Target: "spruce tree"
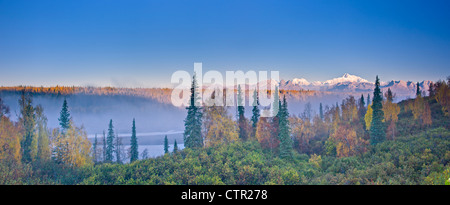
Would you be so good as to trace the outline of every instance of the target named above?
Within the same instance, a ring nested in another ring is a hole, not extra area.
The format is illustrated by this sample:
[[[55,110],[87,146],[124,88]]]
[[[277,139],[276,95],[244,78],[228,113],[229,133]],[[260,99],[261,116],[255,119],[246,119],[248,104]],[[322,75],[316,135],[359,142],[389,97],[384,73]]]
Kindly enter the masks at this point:
[[[387,101],[392,103],[393,101],[394,96],[391,90],[390,89],[389,87],[388,90],[385,95],[386,95],[386,99]]]
[[[281,105],[281,101],[279,98],[279,93],[277,85],[276,87],[275,85],[275,89],[273,102],[271,106],[272,110],[272,118],[270,122],[272,130],[271,131],[271,137],[280,139],[279,138],[280,134],[280,117],[281,115],[280,111]],[[272,146],[271,148],[271,153],[272,151]],[[271,143],[273,142],[272,140]]]
[[[196,80],[196,74],[194,74],[193,79],[191,86],[190,104],[187,108],[188,112],[187,116],[185,120],[185,130],[183,136],[185,147],[190,148],[197,148],[203,146],[203,139],[201,134],[202,120],[202,114],[201,109],[198,104],[199,97],[197,81]]]
[[[416,87],[417,88],[416,91],[416,97],[421,96],[421,94],[419,82],[417,82]]]
[[[178,151],[178,147],[176,139],[175,138],[174,144],[173,153],[177,153]]]
[[[366,128],[365,124],[365,120],[364,118],[366,113],[366,109],[365,104],[364,96],[362,93],[360,100],[359,99],[358,110],[358,114],[360,121],[360,123],[362,124],[364,131]]]
[[[106,142],[106,156],[105,161],[109,163],[111,163],[113,160],[113,154],[115,146],[114,145],[114,136],[115,138],[114,131],[113,122],[111,118],[109,125],[107,137]]]
[[[167,135],[165,135],[164,142],[164,152],[165,154],[169,153],[169,145]]]
[[[103,156],[102,160],[103,158],[103,162],[106,162],[106,152],[107,148],[106,137],[105,131],[103,131],[103,135],[102,142],[103,147],[102,152]]]
[[[118,136],[118,132],[116,130],[115,145],[115,151],[114,151],[116,154],[116,163],[121,164],[122,164],[122,156],[121,158],[122,152],[122,139]]]
[[[255,137],[257,126],[260,116],[259,104],[259,100],[257,92],[256,88],[253,94],[253,102],[252,117],[251,119],[252,123],[253,135]]]
[[[240,85],[238,85],[237,101],[238,115],[238,120],[239,134],[239,138],[243,140],[245,140],[248,138],[247,127],[247,120],[245,117],[245,112],[244,103],[242,97],[242,91]]]
[[[319,108],[319,115],[321,120],[323,121],[324,120],[324,116],[323,111],[322,103],[320,103]]]
[[[134,162],[134,161],[138,160],[139,156],[138,147],[138,145],[136,133],[135,119],[133,119],[132,129],[132,133],[130,141],[131,141],[130,144],[130,162]]]
[[[60,117],[58,119],[60,123],[59,123],[61,127],[61,133],[65,134],[68,129],[69,129],[71,117],[70,116],[69,108],[68,107],[66,98],[65,98],[63,103],[62,110],[60,112]]]
[[[283,102],[280,107],[279,112],[279,133],[278,133],[280,144],[280,157],[283,158],[290,157],[291,155],[292,146],[293,142],[290,136],[289,119],[288,121],[289,114],[287,108],[286,96],[283,96]]]
[[[429,96],[432,97],[435,95],[435,86],[433,82],[430,82],[429,87],[429,91],[428,89],[429,93]]]
[[[97,134],[95,134],[95,136],[93,146],[93,159],[94,163],[97,163],[97,144],[98,146]]]
[[[367,99],[367,107],[370,105],[372,105],[370,104],[374,102],[371,102],[370,95],[371,94],[368,94]]]
[[[380,88],[380,84],[378,76],[376,78],[375,87],[373,95],[373,101],[372,108],[373,112],[371,124],[370,129],[370,141],[371,145],[375,145],[385,140],[385,132],[383,120],[384,120],[384,113],[382,109],[382,94]]]
[[[35,137],[35,129],[36,125],[35,118],[35,109],[32,105],[32,99],[30,95],[24,92],[26,91],[22,91],[22,94],[19,100],[20,114],[19,118],[19,122],[23,128],[24,129],[23,136],[23,140],[21,141],[22,155],[22,160],[25,162],[31,162],[33,157],[32,156],[33,148],[32,144],[33,140]]]
[[[274,100],[272,105],[273,117],[278,116],[278,114],[280,107],[280,102],[278,86],[275,86],[274,96]]]
[[[360,112],[360,116],[361,114],[364,115],[365,115],[365,100],[363,95],[362,93],[360,100],[359,99],[359,104],[358,108]]]
[[[362,93],[361,96],[359,103],[360,108],[361,107],[365,107],[365,101],[364,96]]]

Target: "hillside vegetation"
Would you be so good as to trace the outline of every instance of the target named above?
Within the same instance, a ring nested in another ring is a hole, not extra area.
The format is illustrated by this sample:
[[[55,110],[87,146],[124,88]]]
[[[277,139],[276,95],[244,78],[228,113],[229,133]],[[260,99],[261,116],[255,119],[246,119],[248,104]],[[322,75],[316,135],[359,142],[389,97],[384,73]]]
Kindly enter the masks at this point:
[[[116,164],[106,164],[87,168],[82,171],[80,184],[445,184],[450,177],[450,132],[444,128],[435,128],[417,134],[400,137],[395,141],[387,141],[382,143],[360,156],[338,158],[330,156],[295,154],[289,159],[282,159],[265,150],[255,141],[242,143],[238,142],[227,145],[193,150],[186,149],[176,154],[169,154],[153,159],[142,160],[129,164],[122,165]]]
[[[245,118],[243,106],[238,107],[238,120],[235,122],[224,107],[214,106],[199,110],[196,106],[189,106],[186,120],[185,143],[185,149],[169,152],[167,146],[165,156],[149,159],[133,160],[129,163],[123,163],[127,158],[118,154],[120,145],[115,143],[113,125],[111,119],[107,137],[107,144],[89,142],[83,129],[75,126],[72,121],[65,101],[60,117],[61,127],[52,130],[46,129],[46,118],[42,114],[42,107],[31,107],[31,98],[24,96],[18,101],[22,106],[19,121],[15,123],[8,118],[8,108],[0,102],[0,184],[264,184],[413,184],[430,184],[435,185],[450,184],[450,150],[449,83],[440,81],[424,98],[418,89],[416,98],[396,103],[391,102],[395,95],[389,91],[382,97],[376,91],[370,105],[366,107],[363,95],[358,101],[351,95],[339,105],[327,106],[317,114],[312,113],[310,105],[306,107],[304,112],[297,115],[289,115],[285,96],[282,101],[277,95],[274,99],[279,100],[278,114],[271,118],[261,118],[254,113],[259,113],[258,106],[254,106],[251,120]],[[379,107],[371,106],[377,102]],[[241,94],[238,89],[238,100]],[[374,134],[380,137],[374,139]],[[191,144],[186,144],[189,139]]]

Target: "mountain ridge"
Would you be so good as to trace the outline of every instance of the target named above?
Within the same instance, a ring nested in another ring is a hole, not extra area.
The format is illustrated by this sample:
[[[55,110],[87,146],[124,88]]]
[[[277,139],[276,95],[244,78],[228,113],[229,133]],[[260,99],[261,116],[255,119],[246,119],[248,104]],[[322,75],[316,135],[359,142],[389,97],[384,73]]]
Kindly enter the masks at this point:
[[[285,81],[281,80],[279,86],[281,90],[313,90],[320,91],[343,92],[372,92],[375,87],[374,83],[367,80],[358,76],[345,73],[343,76],[324,81],[323,82],[317,81],[311,83],[307,80],[303,78],[295,78],[291,80]],[[392,80],[387,82],[380,82],[380,87],[383,92],[387,91],[389,89],[398,95],[406,97],[414,97],[416,93],[417,86],[417,82],[400,80]],[[428,80],[424,80],[419,83],[420,90],[428,92],[429,86],[432,81]]]

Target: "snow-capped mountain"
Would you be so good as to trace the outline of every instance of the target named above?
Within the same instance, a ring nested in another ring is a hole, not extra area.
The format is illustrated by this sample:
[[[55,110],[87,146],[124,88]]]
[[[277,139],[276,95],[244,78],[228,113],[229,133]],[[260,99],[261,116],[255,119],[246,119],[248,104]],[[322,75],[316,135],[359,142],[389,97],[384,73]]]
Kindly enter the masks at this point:
[[[345,73],[343,76],[324,81],[323,82],[319,81],[310,82],[304,78],[295,78],[291,80],[282,80],[278,81],[273,79],[269,79],[265,81],[261,81],[255,84],[251,84],[241,85],[241,88],[246,90],[250,89],[252,90],[258,87],[265,88],[270,90],[273,87],[278,86],[280,90],[296,90],[298,91],[303,90],[324,91],[329,92],[352,94],[356,95],[372,93],[375,87],[374,83],[358,76]],[[416,96],[417,82],[398,80],[393,80],[385,82],[380,82],[380,88],[383,93],[389,89],[396,94],[397,98],[400,99],[412,98]],[[420,90],[425,92],[427,94],[431,81],[426,80],[419,83]],[[234,89],[237,89],[237,85],[234,85]]]
[[[358,76],[346,73],[341,77],[339,77],[324,81],[325,82],[315,81],[312,83],[303,78],[294,78],[293,80],[289,80],[284,83],[280,82],[280,88],[286,90],[311,90],[334,91],[360,91],[370,89],[373,84],[367,80],[362,78]]]
[[[315,81],[311,83],[303,78],[294,78],[293,80],[289,80],[284,84],[280,83],[280,87],[283,89],[299,90],[303,89],[318,90],[342,90],[344,87],[351,90],[366,89],[367,85],[374,84],[369,82],[369,81],[358,76],[345,73],[342,77],[334,78],[323,82]],[[363,88],[359,88],[361,84],[364,85]]]
[[[311,84],[311,83],[306,80],[307,79],[301,78],[293,78],[295,79],[291,80],[291,83],[294,85],[307,86]]]
[[[361,92],[368,93],[373,92],[374,87],[375,87],[374,83],[367,80],[358,76],[346,73],[341,77],[339,77],[324,81],[325,82],[316,81],[312,83],[303,78],[295,78],[292,80],[284,81],[280,81],[280,90],[316,90],[320,91],[341,92]],[[380,82],[380,87],[382,92],[386,92],[389,88],[400,97],[405,98],[410,97],[414,97],[416,93],[416,82],[399,80],[397,81],[392,80],[387,82]],[[424,91],[428,91],[429,85],[432,81],[426,80],[419,83],[420,90]]]
[[[305,79],[303,78],[294,78],[293,80],[283,81],[285,80],[280,81],[280,89],[289,90],[300,90],[301,88],[308,87],[312,84]]]
[[[346,73],[341,77],[335,78],[328,80],[322,83],[322,85],[335,85],[341,83],[349,83],[347,82],[356,83],[368,83],[369,81],[358,76],[353,75]]]

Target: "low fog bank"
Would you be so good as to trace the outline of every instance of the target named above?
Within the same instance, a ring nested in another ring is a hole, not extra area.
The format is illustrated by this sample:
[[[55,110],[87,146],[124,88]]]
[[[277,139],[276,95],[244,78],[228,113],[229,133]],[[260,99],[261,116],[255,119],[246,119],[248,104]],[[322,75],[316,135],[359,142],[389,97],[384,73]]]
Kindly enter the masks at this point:
[[[138,133],[161,132],[166,132],[170,130],[184,130],[184,119],[186,116],[186,109],[175,107],[173,105],[161,103],[151,99],[133,96],[103,95],[89,95],[79,94],[66,96],[33,94],[33,105],[41,104],[48,119],[48,128],[55,128],[60,126],[58,120],[64,99],[65,97],[67,100],[71,116],[77,126],[83,125],[89,135],[95,134],[102,135],[103,131],[107,132],[110,119],[112,118],[115,132],[120,133],[131,133],[132,123],[134,117],[136,121],[136,129]],[[17,117],[20,112],[18,102],[20,94],[16,93],[1,93],[0,96],[11,109],[10,115],[13,120],[17,120]]]
[[[143,133],[137,133],[138,144],[141,145],[160,145],[164,144],[164,139],[166,135],[170,144],[173,144],[176,139],[178,145],[179,144],[183,143],[183,131],[175,132],[174,132],[168,131],[170,132],[165,132]],[[118,136],[122,140],[122,144],[125,145],[130,145],[131,137],[131,133],[119,133]],[[103,143],[102,142],[103,134],[97,134],[97,139],[99,144]],[[89,133],[88,138],[91,142],[94,142],[95,136],[95,134],[90,134]]]
[[[72,118],[77,126],[83,125],[91,140],[97,134],[100,140],[103,134],[103,131],[107,132],[110,119],[113,119],[114,131],[124,138],[123,143],[128,143],[132,125],[133,117],[136,121],[136,130],[140,140],[139,144],[162,144],[163,137],[167,134],[169,138],[177,139],[177,143],[182,143],[182,132],[184,129],[184,120],[187,114],[186,108],[176,107],[169,103],[163,103],[156,100],[137,96],[117,95],[94,95],[76,94],[65,96],[53,94],[33,94],[33,105],[41,104],[44,108],[45,114],[48,119],[48,128],[54,128],[59,127],[58,119],[63,102],[66,97]],[[319,113],[319,104],[322,103],[324,110],[326,106],[340,105],[342,100],[352,95],[358,100],[363,93],[367,105],[367,93],[319,92],[314,91],[310,92],[306,92],[280,93],[280,97],[286,96],[288,103],[288,107],[290,115],[298,115],[303,112],[307,103],[311,103],[312,113]],[[0,92],[0,96],[11,109],[10,115],[13,120],[17,120],[17,116],[19,112],[18,100],[21,94],[17,92]],[[228,108],[229,113],[235,119],[237,115],[235,106]],[[246,106],[246,117],[251,118],[251,106]],[[248,105],[248,95],[245,103]]]

